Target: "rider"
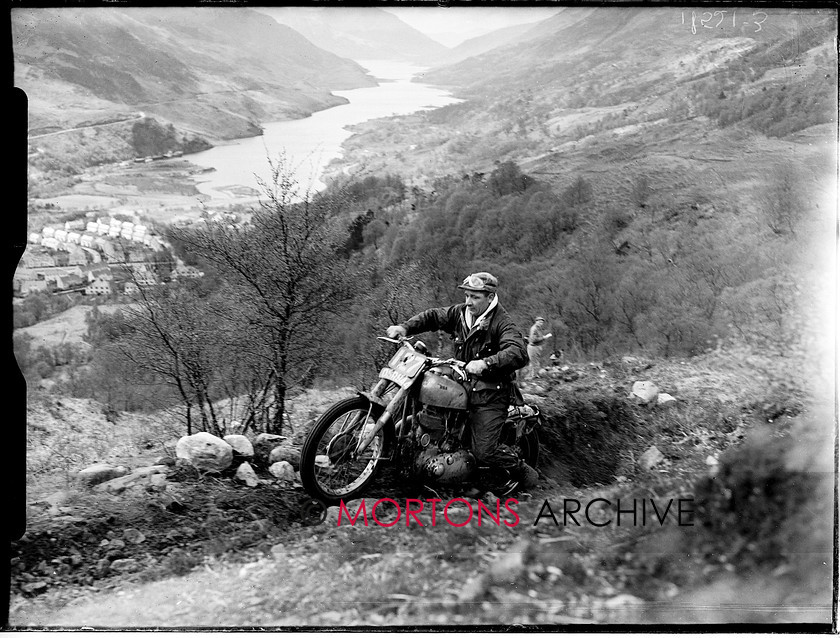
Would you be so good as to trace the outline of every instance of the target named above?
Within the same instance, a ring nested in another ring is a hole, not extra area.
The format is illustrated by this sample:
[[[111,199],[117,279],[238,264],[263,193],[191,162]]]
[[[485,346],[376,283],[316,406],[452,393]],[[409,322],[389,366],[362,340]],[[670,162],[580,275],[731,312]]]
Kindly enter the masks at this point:
[[[454,336],[455,358],[467,362],[465,370],[477,379],[474,383],[470,402],[471,448],[478,462],[501,471],[498,479],[509,477],[518,481],[526,488],[536,484],[538,476],[536,471],[517,457],[513,450],[499,441],[515,388],[515,372],[528,363],[526,345],[520,331],[500,304],[496,290],[498,286],[497,278],[486,271],[468,275],[458,288],[465,290],[465,303],[442,308],[433,308],[420,313],[399,325],[392,325],[386,330],[389,338],[398,338],[429,331],[442,330]]]

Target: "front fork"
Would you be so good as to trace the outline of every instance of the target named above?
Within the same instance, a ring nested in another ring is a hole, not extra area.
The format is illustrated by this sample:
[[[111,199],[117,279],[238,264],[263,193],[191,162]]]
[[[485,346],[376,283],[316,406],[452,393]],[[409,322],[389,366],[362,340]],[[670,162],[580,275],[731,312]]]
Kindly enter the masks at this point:
[[[370,444],[377,433],[385,426],[393,422],[394,415],[404,403],[404,401],[409,391],[409,388],[401,387],[386,406],[384,411],[373,427],[364,430],[356,447],[354,453],[354,458],[362,454]],[[379,385],[387,382],[381,379],[371,394],[375,397],[380,396],[377,391],[381,392],[382,386]],[[371,401],[371,396],[367,398]]]

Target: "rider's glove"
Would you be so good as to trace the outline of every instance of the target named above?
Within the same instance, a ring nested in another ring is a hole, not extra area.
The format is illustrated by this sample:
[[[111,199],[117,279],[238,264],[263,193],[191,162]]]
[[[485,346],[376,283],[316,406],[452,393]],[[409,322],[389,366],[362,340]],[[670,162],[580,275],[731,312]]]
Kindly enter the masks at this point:
[[[389,338],[394,339],[405,338],[407,334],[407,331],[405,327],[400,325],[393,325],[388,327],[386,333]]]

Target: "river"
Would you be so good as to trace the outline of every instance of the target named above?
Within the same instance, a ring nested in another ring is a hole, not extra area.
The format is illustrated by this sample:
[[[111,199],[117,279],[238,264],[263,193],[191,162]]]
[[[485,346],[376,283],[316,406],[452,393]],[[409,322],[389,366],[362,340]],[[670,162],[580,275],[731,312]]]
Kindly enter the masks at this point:
[[[270,178],[269,158],[285,157],[286,164],[293,172],[301,189],[322,190],[325,186],[320,179],[327,164],[342,154],[341,145],[352,134],[346,127],[372,119],[405,114],[460,102],[446,91],[427,85],[410,82],[411,78],[426,69],[405,63],[377,60],[357,61],[379,82],[378,86],[333,92],[347,99],[350,103],[319,111],[304,119],[266,123],[262,136],[240,140],[189,156],[190,162],[213,171],[196,176],[197,188],[211,199],[230,199],[242,194],[242,187],[258,190],[258,177],[268,182]]]

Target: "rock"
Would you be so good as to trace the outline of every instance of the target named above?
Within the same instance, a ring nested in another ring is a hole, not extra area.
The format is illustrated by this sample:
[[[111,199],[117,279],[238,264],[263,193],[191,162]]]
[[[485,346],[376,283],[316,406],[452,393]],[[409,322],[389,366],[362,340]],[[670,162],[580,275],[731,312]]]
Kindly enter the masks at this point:
[[[237,420],[233,420],[230,424],[229,429],[232,435],[242,435],[244,430],[244,426],[241,422]]]
[[[333,528],[338,526],[338,522],[340,511],[340,506],[328,506],[326,513],[326,517],[322,523],[328,527]]]
[[[128,528],[124,530],[123,535],[124,539],[130,543],[135,544],[139,544],[143,542],[146,538],[144,534],[140,531],[134,528]]]
[[[286,461],[280,461],[272,464],[269,468],[269,472],[274,476],[284,482],[295,482],[297,477],[294,469],[290,463]]]
[[[272,450],[286,440],[284,436],[266,433],[261,433],[255,438],[253,443],[254,453],[254,458],[264,464],[268,462],[269,455]]]
[[[127,572],[134,571],[138,568],[138,563],[136,559],[126,558],[115,559],[110,565],[110,568],[115,571],[124,573]]]
[[[664,405],[676,403],[677,399],[671,395],[667,393],[659,393],[657,397],[657,405]]]
[[[290,446],[277,446],[271,450],[268,459],[269,466],[281,461],[285,461],[292,465],[295,470],[299,468],[301,452],[299,448]]]
[[[176,447],[176,454],[178,458],[186,459],[192,466],[201,471],[210,472],[222,472],[231,465],[233,458],[233,448],[222,439],[206,432],[200,432],[193,435],[181,437]]]
[[[115,494],[119,494],[123,492],[127,489],[140,483],[145,477],[141,475],[130,474],[130,475],[119,477],[93,487],[94,491],[111,493]]]
[[[646,470],[650,470],[665,459],[664,455],[655,446],[651,446],[639,457],[638,464],[641,467]]]
[[[109,541],[108,546],[109,549],[123,549],[126,545],[125,541],[118,539],[113,539]]]
[[[164,465],[168,467],[175,467],[176,463],[176,459],[171,456],[162,456],[155,461],[155,465]]]
[[[224,437],[224,441],[228,443],[233,449],[234,453],[241,457],[250,458],[254,456],[254,446],[248,438],[240,434],[232,434]]]
[[[255,487],[259,485],[259,480],[251,465],[247,462],[243,462],[238,466],[235,476],[236,479],[244,483],[249,487]]]
[[[632,387],[632,395],[639,398],[642,403],[648,403],[656,399],[659,393],[659,389],[653,382],[647,381],[636,381]]]
[[[105,463],[100,463],[87,467],[78,472],[77,477],[78,482],[87,487],[91,487],[125,475],[129,472],[126,467],[120,466],[115,466]]]
[[[136,469],[131,472],[131,475],[140,478],[147,478],[154,475],[166,474],[170,468],[164,464],[160,464],[158,465],[149,466]]]
[[[36,594],[45,590],[48,586],[46,582],[42,581],[36,581],[21,585],[21,590],[25,592],[25,593]]]
[[[154,487],[161,489],[167,486],[168,482],[165,476],[161,474],[154,474],[149,477],[149,484]]]
[[[67,490],[62,490],[54,493],[48,496],[44,500],[53,507],[57,507],[66,503],[73,497],[73,493]]]
[[[110,569],[111,561],[106,558],[101,558],[103,559],[98,560],[95,566],[94,570],[97,576],[103,576],[107,574]]]

